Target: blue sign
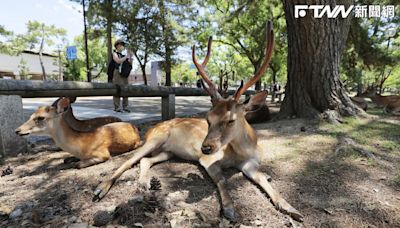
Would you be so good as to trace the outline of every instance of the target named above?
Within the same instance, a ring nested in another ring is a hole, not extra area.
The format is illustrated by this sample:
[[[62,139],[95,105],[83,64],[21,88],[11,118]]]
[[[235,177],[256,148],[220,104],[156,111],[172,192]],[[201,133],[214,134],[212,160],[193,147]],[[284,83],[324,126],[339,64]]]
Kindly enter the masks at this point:
[[[77,58],[77,51],[76,46],[68,46],[66,50],[66,55],[68,60],[73,60]]]

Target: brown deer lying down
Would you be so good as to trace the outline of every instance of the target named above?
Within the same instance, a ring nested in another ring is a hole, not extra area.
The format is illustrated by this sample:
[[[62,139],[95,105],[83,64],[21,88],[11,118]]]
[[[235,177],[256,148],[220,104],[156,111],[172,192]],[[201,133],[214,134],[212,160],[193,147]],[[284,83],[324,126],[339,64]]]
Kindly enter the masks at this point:
[[[73,110],[71,105],[69,105],[68,110],[63,113],[63,117],[67,124],[73,129],[80,132],[89,132],[103,125],[115,122],[121,122],[123,121],[119,118],[111,116],[98,117],[90,119],[82,120],[76,119],[76,118],[73,113]],[[72,105],[76,100],[76,97],[67,97]],[[55,101],[54,101],[52,105],[53,107],[57,107],[58,102],[63,98],[60,98]]]
[[[16,129],[16,133],[21,136],[32,134],[39,135],[47,135],[51,137],[60,148],[80,159],[76,166],[78,168],[82,168],[107,161],[111,156],[111,154],[119,154],[130,151],[141,145],[140,135],[136,127],[129,123],[122,122],[112,123],[99,127],[89,132],[79,132],[71,128],[65,120],[64,115],[70,106],[70,102],[68,98],[63,98],[57,102],[57,107],[48,106],[40,107],[32,114],[29,120]]]
[[[138,182],[148,188],[148,181],[146,174],[152,165],[169,159],[174,156],[184,159],[199,162],[203,166],[218,188],[221,199],[223,215],[228,219],[234,221],[236,217],[233,202],[226,188],[226,180],[222,173],[222,168],[229,167],[234,167],[241,171],[250,179],[260,186],[269,196],[277,209],[290,215],[297,220],[301,220],[303,216],[284,199],[271,185],[268,181],[268,176],[258,170],[261,155],[265,153],[257,144],[257,138],[255,130],[249,125],[245,118],[244,104],[237,103],[242,94],[264,74],[271,58],[274,41],[273,37],[272,24],[268,23],[267,53],[264,61],[258,72],[244,86],[239,88],[234,97],[223,99],[205,73],[204,68],[208,61],[211,47],[211,39],[210,37],[206,58],[201,66],[195,59],[195,47],[192,51],[192,58],[202,78],[209,86],[208,90],[212,93],[212,108],[208,113],[206,119],[197,119],[193,118],[169,120],[158,124],[148,131],[145,137],[145,144],[136,151],[132,158],[127,161],[113,174],[111,178],[101,183],[94,191],[94,200],[98,200],[104,197],[117,179],[122,175],[122,173],[140,160],[140,172]],[[149,158],[142,158],[149,154],[153,155]]]
[[[350,98],[353,102],[355,104],[360,108],[364,110],[365,111],[367,111],[368,106],[368,102],[362,97],[355,96],[357,97],[350,97]]]
[[[385,114],[386,113],[390,113],[394,115],[400,115],[400,100],[399,100],[395,102],[392,102],[386,105],[384,109]]]
[[[400,101],[400,96],[396,95],[383,96],[378,94],[377,93],[376,88],[372,87],[368,87],[367,89],[361,96],[370,98],[377,106],[378,107],[384,108],[385,107],[391,103],[394,103]]]
[[[270,112],[266,102],[266,99],[268,95],[268,91],[261,91],[253,95],[249,99],[244,102],[245,106],[244,108],[245,112],[245,117],[248,123],[256,123],[265,122],[269,120],[270,120]]]

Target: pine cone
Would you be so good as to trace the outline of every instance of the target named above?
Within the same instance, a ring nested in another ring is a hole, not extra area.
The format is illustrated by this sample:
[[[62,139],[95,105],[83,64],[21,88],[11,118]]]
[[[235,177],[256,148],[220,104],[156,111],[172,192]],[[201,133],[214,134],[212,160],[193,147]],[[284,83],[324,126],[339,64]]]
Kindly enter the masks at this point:
[[[13,173],[13,169],[9,166],[4,170],[2,171],[2,175],[0,176],[4,176],[9,175]]]
[[[161,184],[160,180],[155,177],[152,177],[150,181],[150,189],[148,190],[153,190],[158,191],[156,190],[161,190]]]

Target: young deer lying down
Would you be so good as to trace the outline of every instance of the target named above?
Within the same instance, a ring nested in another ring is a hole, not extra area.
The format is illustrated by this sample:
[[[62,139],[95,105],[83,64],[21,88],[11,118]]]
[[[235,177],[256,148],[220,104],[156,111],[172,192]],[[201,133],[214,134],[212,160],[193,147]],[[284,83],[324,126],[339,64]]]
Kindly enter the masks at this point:
[[[136,151],[132,158],[127,161],[113,174],[111,178],[101,183],[94,191],[94,200],[103,198],[117,179],[126,170],[140,160],[139,183],[148,188],[147,172],[153,164],[167,160],[174,156],[193,161],[197,161],[203,166],[218,188],[221,198],[223,215],[230,220],[235,220],[235,211],[233,202],[226,188],[226,181],[222,173],[222,168],[229,167],[235,167],[260,186],[269,196],[277,209],[290,215],[297,220],[301,220],[303,216],[284,199],[271,185],[268,181],[269,177],[258,170],[261,154],[264,153],[257,144],[257,138],[255,130],[249,125],[244,116],[243,104],[239,104],[239,99],[244,92],[258,80],[259,80],[266,70],[271,57],[274,42],[272,24],[268,22],[268,37],[266,57],[258,72],[254,75],[252,79],[239,89],[233,97],[223,99],[205,73],[204,68],[208,61],[211,47],[211,37],[209,41],[206,58],[201,66],[195,59],[195,50],[193,46],[192,55],[193,61],[204,81],[208,84],[211,94],[213,107],[208,113],[206,119],[199,119],[191,118],[166,121],[158,124],[148,131],[145,137],[145,144]],[[154,156],[148,158],[142,158],[150,153]]]
[[[249,99],[244,102],[245,108],[244,106],[245,112],[245,117],[248,123],[256,123],[265,122],[269,120],[270,120],[270,112],[266,102],[266,99],[268,95],[268,91],[261,91],[253,95]]]
[[[63,117],[66,123],[73,129],[80,132],[89,132],[101,126],[111,123],[117,122],[121,122],[123,121],[119,118],[111,116],[98,117],[90,119],[82,120],[77,119],[74,115],[73,112],[72,106],[70,105],[65,113],[63,113]],[[72,105],[76,100],[76,97],[67,97]],[[60,98],[55,101],[54,101],[52,105],[53,107],[57,107],[58,102],[63,98]]]
[[[79,132],[71,128],[65,120],[64,115],[69,108],[70,102],[68,98],[62,98],[57,103],[57,107],[48,106],[40,107],[32,114],[29,120],[16,129],[16,133],[21,136],[32,134],[39,135],[47,135],[51,137],[60,148],[80,159],[76,166],[78,168],[83,168],[106,161],[111,157],[111,154],[119,154],[130,151],[141,145],[140,135],[136,127],[129,123],[122,122],[112,123],[99,127],[89,132]]]
[[[388,104],[384,107],[384,112],[386,113],[390,113],[394,115],[400,116],[400,100],[394,102],[392,102]]]

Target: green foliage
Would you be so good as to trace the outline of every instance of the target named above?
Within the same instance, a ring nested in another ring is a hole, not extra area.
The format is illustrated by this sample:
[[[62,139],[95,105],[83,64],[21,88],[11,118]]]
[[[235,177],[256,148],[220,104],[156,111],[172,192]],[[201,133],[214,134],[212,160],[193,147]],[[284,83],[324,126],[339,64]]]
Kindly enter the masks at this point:
[[[179,63],[174,65],[172,68],[172,81],[178,83],[183,82],[186,84],[193,84],[197,80],[196,75],[196,70],[190,68],[190,64],[187,62],[179,62]]]
[[[158,13],[154,9],[154,3],[146,1],[139,1],[135,4],[124,4],[118,12],[118,22],[121,25],[118,30],[122,37],[126,40],[128,49],[132,51],[142,70],[143,77],[145,80],[145,84],[147,84],[145,73],[146,66],[151,57],[157,52],[161,44],[161,40],[156,38],[162,36],[161,32],[156,22],[158,19]]]
[[[63,39],[66,34],[66,30],[61,28],[58,28],[53,25],[48,26],[44,24],[37,21],[28,21],[27,26],[27,33],[22,36],[24,36],[23,38],[26,42],[30,50],[31,49],[38,49],[42,48],[40,47],[42,42],[46,45],[50,47],[54,45],[57,39],[61,40],[62,39]]]
[[[251,64],[247,58],[239,53],[237,53],[233,47],[224,45],[220,43],[214,43],[213,49],[212,56],[207,66],[209,76],[216,84],[220,83],[219,78],[220,73],[228,73],[229,77],[228,82],[230,86],[239,85],[241,80],[245,79],[253,74],[253,68]],[[200,56],[199,59],[203,59]],[[233,76],[233,72],[235,72]]]
[[[399,126],[398,124],[379,120],[358,119],[351,117],[345,119],[345,122],[338,129],[337,125],[331,124],[326,124],[322,125],[322,129],[327,131],[334,136],[344,136],[349,137],[353,139],[358,143],[365,146],[369,151],[378,152],[384,151],[387,152],[393,152],[400,153],[400,134],[398,130]],[[382,114],[381,108],[377,114],[383,115]]]
[[[341,69],[342,69],[342,78],[348,87],[354,87],[358,86],[364,87],[367,85],[374,85],[383,90],[383,86],[393,89],[400,89],[399,85],[400,81],[398,63],[400,60],[400,53],[399,49],[400,45],[399,38],[400,8],[396,7],[395,17],[391,18],[385,18],[381,17],[375,18],[353,18],[347,42],[347,47],[344,53]],[[393,5],[393,1],[380,1],[372,0],[367,4],[378,5]],[[392,29],[393,34],[389,34]]]
[[[265,43],[266,23],[269,19],[273,22],[275,34],[276,44],[270,67],[271,77],[263,77],[263,82],[271,82],[274,78],[282,82],[286,75],[286,56],[287,44],[285,32],[286,32],[286,26],[281,1],[239,1],[241,0],[222,1],[212,0],[207,2],[210,4],[207,17],[210,19],[210,25],[218,24],[221,25],[216,28],[219,38],[217,41],[233,48],[234,51],[247,59],[248,63],[250,63],[254,73],[260,66],[264,57]],[[242,79],[246,79],[253,74],[245,74],[238,77]]]
[[[97,79],[101,81],[106,81],[107,61],[107,51],[104,47],[106,46],[106,42],[105,38],[100,37],[94,38],[88,40],[89,57],[89,61],[91,68],[89,69],[98,73],[93,75],[93,79]],[[63,57],[63,63],[65,67],[64,76],[66,80],[82,81],[86,80],[86,70],[85,47],[83,34],[79,36],[75,37],[74,43],[77,48],[77,59],[73,60],[67,60],[64,52]],[[92,30],[89,31],[89,36],[92,36]]]
[[[27,77],[29,73],[29,68],[25,65],[27,65],[26,59],[25,61],[22,57],[21,60],[18,66],[19,71],[19,75],[22,77],[20,78],[27,79]]]
[[[5,29],[4,26],[0,25],[0,53],[8,53],[8,54],[12,53],[12,48],[8,43],[11,38],[13,34],[12,32]]]

